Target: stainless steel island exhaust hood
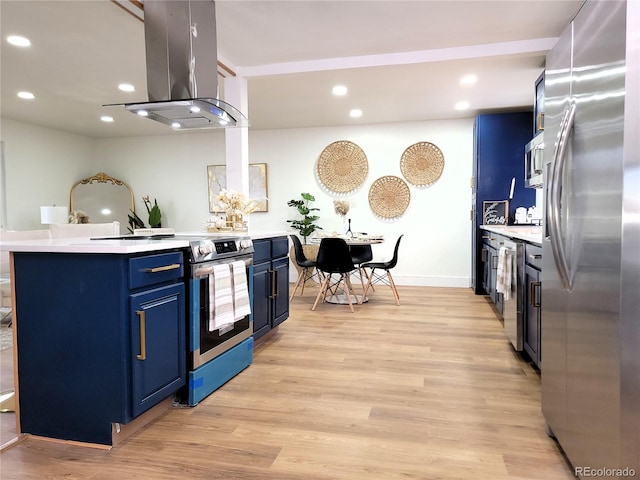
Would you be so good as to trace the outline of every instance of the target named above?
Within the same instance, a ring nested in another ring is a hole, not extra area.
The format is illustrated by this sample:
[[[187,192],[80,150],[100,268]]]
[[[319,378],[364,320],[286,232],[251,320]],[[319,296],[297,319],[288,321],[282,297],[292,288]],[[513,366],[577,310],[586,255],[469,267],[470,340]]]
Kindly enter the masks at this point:
[[[217,98],[218,88],[216,21],[214,1],[190,0],[155,0],[144,2],[144,17],[148,102],[124,104],[128,111],[168,125],[176,130],[239,127],[249,126],[248,119],[235,107]]]

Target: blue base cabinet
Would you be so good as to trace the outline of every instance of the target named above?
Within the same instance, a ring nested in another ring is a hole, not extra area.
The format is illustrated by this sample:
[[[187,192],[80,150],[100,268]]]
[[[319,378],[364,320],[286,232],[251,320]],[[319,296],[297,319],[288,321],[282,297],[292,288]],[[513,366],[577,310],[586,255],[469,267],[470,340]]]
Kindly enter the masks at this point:
[[[516,112],[511,113],[483,114],[477,116],[474,125],[474,154],[472,192],[472,286],[476,294],[490,294],[483,289],[484,264],[482,257],[483,240],[481,231],[483,202],[509,200],[512,177],[516,179],[513,198],[509,202],[509,220],[513,219],[517,206],[529,207],[535,204],[535,189],[524,188],[525,176],[524,147],[532,139],[532,112]]]
[[[289,260],[288,255],[289,245],[287,236],[254,240],[253,275],[253,306],[252,310],[254,330],[254,339],[258,338],[277,326],[289,317]]]
[[[185,308],[183,253],[178,251],[138,256],[103,254],[14,253],[16,303],[15,310],[17,342],[20,418],[21,432],[47,437],[112,446],[112,423],[126,424],[175,392],[186,383]]]

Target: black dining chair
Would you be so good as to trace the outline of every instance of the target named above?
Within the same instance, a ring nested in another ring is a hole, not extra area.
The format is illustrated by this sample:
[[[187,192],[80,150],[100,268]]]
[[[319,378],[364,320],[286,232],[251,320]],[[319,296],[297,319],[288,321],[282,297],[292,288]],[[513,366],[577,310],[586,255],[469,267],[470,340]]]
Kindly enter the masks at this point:
[[[306,281],[317,277],[319,284],[321,280],[319,272],[316,267],[316,262],[307,258],[304,252],[303,246],[298,236],[296,235],[290,235],[294,248],[295,263],[303,270],[299,274],[293,290],[290,296],[290,301],[293,299],[297,290],[301,286],[301,295],[303,295]]]
[[[372,248],[371,245],[350,245],[349,247],[353,263],[357,270],[359,275],[363,290],[364,292],[365,285],[363,277],[363,273],[366,278],[368,283],[369,275],[366,270],[362,267],[366,262],[370,262],[373,258]]]
[[[375,283],[383,283],[390,286],[398,307],[400,304],[399,295],[390,270],[396,266],[398,258],[398,253],[401,240],[404,235],[400,235],[396,243],[393,256],[391,260],[384,262],[369,262],[362,265],[362,268],[368,268],[370,269],[368,282],[364,290],[360,303],[364,300],[368,290]],[[376,270],[384,270],[384,274],[376,273]]]
[[[325,275],[319,292],[311,310],[315,310],[317,305],[321,298],[325,302],[328,293],[337,297],[337,293],[341,285],[351,312],[354,313],[352,297],[352,293],[356,299],[350,279],[350,274],[355,270],[348,244],[342,238],[324,238],[321,240],[316,263],[316,268]],[[334,275],[339,275],[337,282],[333,278]]]

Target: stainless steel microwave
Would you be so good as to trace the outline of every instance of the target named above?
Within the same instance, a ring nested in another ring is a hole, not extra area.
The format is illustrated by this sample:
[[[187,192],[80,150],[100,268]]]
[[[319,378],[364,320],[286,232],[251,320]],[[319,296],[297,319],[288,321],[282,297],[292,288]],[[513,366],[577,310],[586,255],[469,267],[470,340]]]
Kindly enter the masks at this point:
[[[542,188],[543,184],[543,162],[544,142],[543,131],[534,137],[530,142],[525,145],[524,161],[525,163],[525,187],[530,188]]]

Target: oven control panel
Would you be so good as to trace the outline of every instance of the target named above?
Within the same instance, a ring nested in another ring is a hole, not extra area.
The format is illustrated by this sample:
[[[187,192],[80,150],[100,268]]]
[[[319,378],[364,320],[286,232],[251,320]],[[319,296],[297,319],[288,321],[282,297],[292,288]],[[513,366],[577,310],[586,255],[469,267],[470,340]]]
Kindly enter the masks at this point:
[[[235,241],[220,241],[214,243],[217,255],[218,254],[231,253],[239,251]]]
[[[248,254],[253,253],[253,245],[252,240],[248,237],[242,237],[238,238],[232,238],[216,239],[202,238],[190,241],[191,261],[195,263]]]

